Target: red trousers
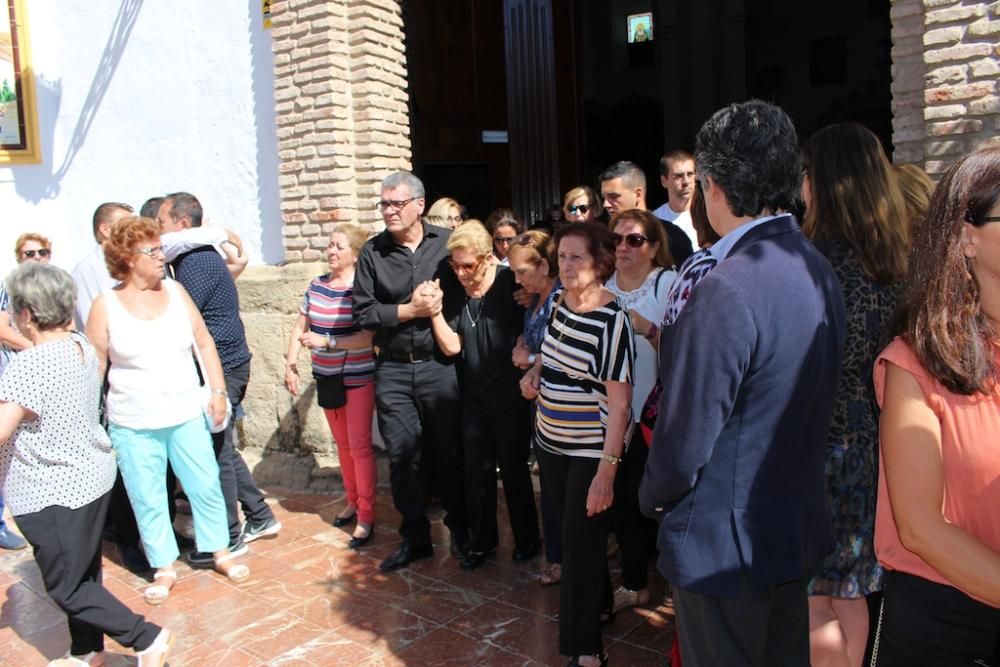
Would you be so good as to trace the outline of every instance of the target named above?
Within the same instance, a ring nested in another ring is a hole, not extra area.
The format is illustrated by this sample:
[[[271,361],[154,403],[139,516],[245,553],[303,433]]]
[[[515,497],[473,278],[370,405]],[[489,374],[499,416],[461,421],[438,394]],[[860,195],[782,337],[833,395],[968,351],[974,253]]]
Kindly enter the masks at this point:
[[[376,464],[372,446],[372,427],[374,408],[374,382],[347,390],[347,403],[341,408],[323,410],[336,443],[341,470],[349,504],[356,508],[359,522],[369,524],[374,523],[374,509],[376,489]]]

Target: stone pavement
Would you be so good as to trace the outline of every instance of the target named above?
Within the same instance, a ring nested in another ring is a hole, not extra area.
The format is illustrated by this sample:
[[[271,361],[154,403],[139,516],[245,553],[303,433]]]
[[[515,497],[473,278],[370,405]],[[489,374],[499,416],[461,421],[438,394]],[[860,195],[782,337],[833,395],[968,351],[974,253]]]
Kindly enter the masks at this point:
[[[169,664],[175,667],[195,666],[422,665],[566,665],[566,658],[558,656],[558,587],[541,587],[537,581],[545,559],[516,564],[510,558],[512,541],[505,514],[501,516],[501,545],[495,558],[477,571],[463,572],[449,555],[447,530],[438,511],[432,519],[435,555],[397,573],[380,573],[376,565],[398,545],[398,516],[385,489],[380,489],[375,540],[358,553],[345,548],[352,528],[333,529],[330,521],[344,506],[343,496],[297,494],[274,488],[268,490],[269,501],[285,527],[277,538],[254,541],[244,561],[253,569],[249,582],[235,586],[213,572],[179,566],[180,578],[167,602],[158,608],[145,605],[141,592],[148,582],[119,566],[115,548],[105,545],[104,584],[131,608],[178,633]],[[64,615],[48,600],[29,549],[0,555],[0,666],[33,667],[63,654],[70,645]],[[652,603],[644,608],[625,610],[606,628],[605,644],[612,665],[664,665],[672,635],[673,609]],[[109,667],[136,664],[131,652],[108,639]],[[663,601],[663,582],[656,574],[651,579],[652,601]]]

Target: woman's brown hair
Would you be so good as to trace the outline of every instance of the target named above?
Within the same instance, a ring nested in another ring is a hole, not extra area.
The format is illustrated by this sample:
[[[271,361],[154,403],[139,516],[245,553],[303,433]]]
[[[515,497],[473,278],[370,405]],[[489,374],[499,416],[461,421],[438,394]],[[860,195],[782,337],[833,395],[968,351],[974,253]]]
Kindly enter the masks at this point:
[[[596,274],[602,284],[608,280],[614,272],[616,259],[615,255],[616,249],[613,233],[605,225],[595,222],[584,222],[564,226],[555,233],[555,245],[557,250],[563,239],[574,236],[582,238],[586,242],[588,254],[592,257]]]
[[[657,251],[653,258],[653,265],[668,269],[676,264],[670,252],[668,238],[663,225],[652,213],[639,209],[628,209],[612,215],[608,227],[613,233],[618,224],[622,222],[632,222],[640,224],[643,229],[643,235],[650,241],[658,244]]]
[[[812,239],[842,239],[848,242],[860,260],[864,272],[869,279],[882,284],[895,284],[906,274],[906,258],[909,246],[909,223],[906,218],[906,208],[892,168],[878,139],[871,131],[856,123],[840,123],[818,130],[806,144],[804,158],[812,197],[804,217],[803,232]]]
[[[552,237],[547,233],[538,229],[526,231],[517,238],[508,251],[509,259],[512,255],[523,256],[524,260],[535,266],[539,265],[544,259],[547,263],[549,278],[558,277],[558,264],[554,256],[555,252],[555,247]]]
[[[989,391],[997,380],[994,359],[997,328],[981,310],[980,289],[964,252],[964,228],[967,223],[977,227],[997,223],[984,221],[991,209],[1000,203],[1000,148],[980,149],[962,158],[947,171],[933,193],[925,222],[919,226],[909,258],[909,266],[896,327],[931,374],[951,391],[965,395]]]
[[[130,272],[129,260],[138,244],[158,239],[160,235],[159,225],[153,219],[132,216],[120,219],[112,225],[108,239],[103,246],[107,268],[111,277],[120,281],[125,280]]]

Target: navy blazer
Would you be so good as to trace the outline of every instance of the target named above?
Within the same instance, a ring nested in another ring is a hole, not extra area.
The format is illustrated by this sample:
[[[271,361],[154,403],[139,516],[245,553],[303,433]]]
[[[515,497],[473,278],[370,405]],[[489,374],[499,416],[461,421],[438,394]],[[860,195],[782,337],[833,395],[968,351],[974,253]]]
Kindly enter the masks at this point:
[[[639,494],[643,513],[660,520],[658,568],[669,581],[682,588],[707,595],[737,597],[746,584],[754,592],[803,577],[827,552],[831,544],[824,492],[825,441],[838,381],[845,333],[845,312],[839,284],[828,262],[802,234],[793,216],[781,216],[749,230],[723,261],[698,284],[675,323],[661,332],[660,373],[664,387],[652,444]]]

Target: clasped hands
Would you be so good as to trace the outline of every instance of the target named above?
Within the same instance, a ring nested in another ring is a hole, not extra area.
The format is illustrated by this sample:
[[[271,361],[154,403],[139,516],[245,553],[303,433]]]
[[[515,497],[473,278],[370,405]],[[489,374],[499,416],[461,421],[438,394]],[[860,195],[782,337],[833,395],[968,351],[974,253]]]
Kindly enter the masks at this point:
[[[439,279],[431,281],[425,281],[419,284],[414,290],[411,296],[410,303],[416,317],[432,317],[438,314],[442,311],[443,298],[443,291],[440,286]]]

